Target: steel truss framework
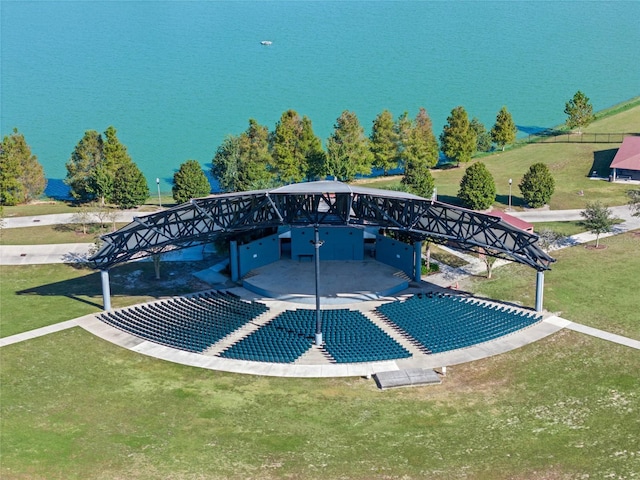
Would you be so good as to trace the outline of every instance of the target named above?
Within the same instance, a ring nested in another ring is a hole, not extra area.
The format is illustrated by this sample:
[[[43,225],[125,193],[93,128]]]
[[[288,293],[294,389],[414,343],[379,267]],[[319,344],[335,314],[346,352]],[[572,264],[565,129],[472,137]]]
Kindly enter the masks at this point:
[[[537,246],[537,236],[514,227],[499,218],[401,192],[354,187],[338,182],[322,181],[285,186],[276,189],[225,194],[196,199],[170,209],[138,218],[118,231],[102,236],[103,244],[90,261],[94,267],[104,270],[121,263],[169,251],[208,243],[221,236],[231,237],[254,230],[284,226],[373,226],[395,232],[410,240],[447,244],[460,249],[508,259],[530,266],[540,272],[548,269],[555,260]]]

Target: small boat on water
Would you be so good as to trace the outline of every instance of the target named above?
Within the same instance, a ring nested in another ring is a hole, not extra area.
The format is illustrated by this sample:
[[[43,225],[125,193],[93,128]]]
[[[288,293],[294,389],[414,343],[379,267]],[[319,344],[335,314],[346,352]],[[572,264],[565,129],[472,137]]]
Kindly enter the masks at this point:
[[[260,45],[268,46],[272,45],[273,42],[268,40],[264,40],[260,42],[262,44]]]

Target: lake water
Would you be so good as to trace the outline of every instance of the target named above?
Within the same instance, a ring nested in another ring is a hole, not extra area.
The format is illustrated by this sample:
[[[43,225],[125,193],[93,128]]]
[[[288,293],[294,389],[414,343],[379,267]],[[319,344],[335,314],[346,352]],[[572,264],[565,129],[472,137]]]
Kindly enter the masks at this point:
[[[291,108],[311,118],[316,133],[325,141],[343,109],[355,110],[367,133],[377,113],[388,108],[396,116],[407,110],[412,117],[423,105],[432,117],[437,136],[452,108],[460,104],[490,128],[500,107],[506,105],[521,128],[556,126],[565,120],[564,104],[578,89],[588,94],[596,111],[640,94],[640,2],[517,1],[433,2],[368,2],[308,1],[285,2],[63,1],[51,2],[1,1],[1,134],[8,135],[15,126],[23,133],[51,179],[65,178],[65,163],[85,131],[115,125],[120,138],[155,190],[155,178],[160,176],[162,191],[169,191],[173,173],[186,159],[197,159],[206,169],[225,135],[243,132],[251,116],[272,129],[284,110]],[[262,39],[274,42],[269,46],[260,45]]]

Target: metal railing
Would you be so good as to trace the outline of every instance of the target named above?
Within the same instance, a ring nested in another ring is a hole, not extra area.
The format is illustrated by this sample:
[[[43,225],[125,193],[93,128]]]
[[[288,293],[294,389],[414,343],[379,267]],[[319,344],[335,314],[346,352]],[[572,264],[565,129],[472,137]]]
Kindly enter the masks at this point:
[[[530,135],[524,139],[524,143],[615,143],[620,144],[628,136],[635,136],[640,135],[640,133],[600,133],[586,132],[580,133],[555,130],[550,129],[541,132],[534,135]]]

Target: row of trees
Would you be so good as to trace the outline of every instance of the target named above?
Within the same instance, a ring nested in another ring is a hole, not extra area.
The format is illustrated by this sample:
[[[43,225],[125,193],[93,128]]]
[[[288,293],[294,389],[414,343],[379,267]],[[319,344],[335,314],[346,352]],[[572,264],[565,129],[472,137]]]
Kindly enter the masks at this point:
[[[66,164],[67,174],[64,182],[70,187],[72,196],[78,201],[84,203],[98,200],[101,204],[112,203],[122,208],[131,208],[141,205],[149,196],[149,189],[145,177],[129,155],[126,148],[118,139],[116,130],[113,126],[109,126],[104,133],[104,137],[95,130],[86,131],[83,137],[76,146],[70,158]]]
[[[496,186],[492,175],[482,162],[477,162],[467,168],[461,180],[458,196],[465,207],[477,210],[486,210],[494,203],[496,196]],[[532,165],[522,178],[518,186],[526,203],[533,208],[538,208],[548,203],[555,189],[555,181],[548,168],[544,163],[537,163]]]
[[[402,184],[408,190],[424,196],[431,195],[433,187],[429,172],[438,162],[440,148],[449,159],[458,162],[468,162],[476,151],[490,149],[493,143],[503,148],[515,140],[517,129],[506,107],[501,109],[490,132],[475,118],[470,121],[464,107],[457,107],[451,112],[440,138],[440,146],[434,134],[432,121],[424,108],[420,109],[415,119],[410,119],[406,112],[394,120],[392,113],[386,109],[373,120],[372,132],[368,137],[354,112],[344,111],[336,121],[333,132],[326,142],[326,152],[313,130],[311,121],[293,110],[284,112],[272,132],[251,118],[246,131],[238,135],[229,135],[218,148],[213,160],[212,174],[225,192],[256,189],[332,176],[342,181],[351,181],[359,174],[368,175],[374,167],[382,170],[384,174],[398,167],[404,167],[405,173]]]

